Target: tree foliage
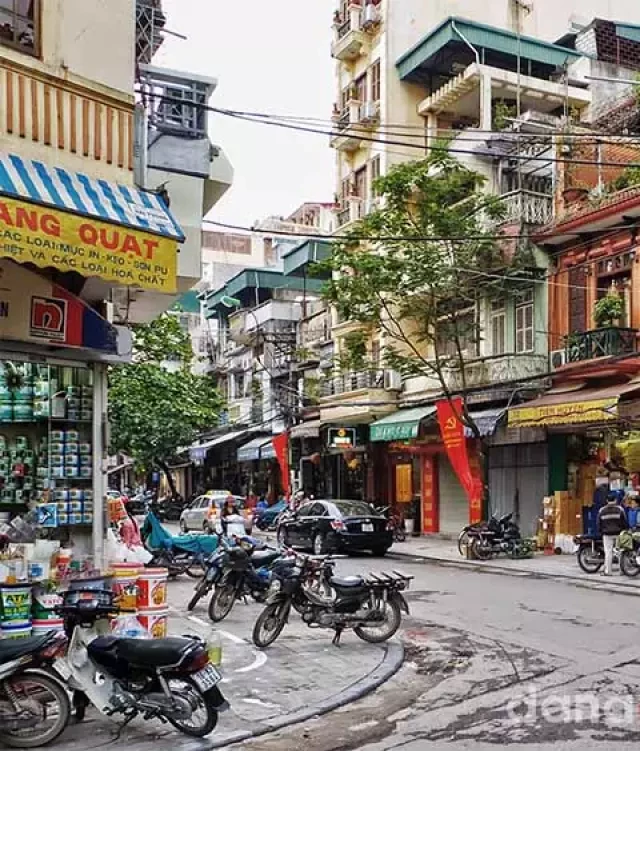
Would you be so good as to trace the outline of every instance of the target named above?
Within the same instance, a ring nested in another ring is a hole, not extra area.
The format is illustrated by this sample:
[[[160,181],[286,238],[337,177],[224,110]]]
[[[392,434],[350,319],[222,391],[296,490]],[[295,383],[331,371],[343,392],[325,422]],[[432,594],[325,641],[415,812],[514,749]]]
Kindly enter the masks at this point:
[[[110,370],[109,385],[109,409],[111,429],[111,451],[124,453],[132,457],[140,467],[147,469],[157,466],[167,473],[170,485],[174,489],[167,465],[181,447],[189,446],[203,430],[212,428],[216,424],[222,403],[216,388],[208,377],[194,375],[191,371],[193,355],[190,339],[175,315],[164,315],[149,324],[135,328],[133,360],[131,364],[115,367]],[[167,369],[166,361],[171,361],[177,369]]]
[[[336,243],[329,265],[333,274],[325,295],[344,319],[358,321],[370,333],[378,333],[383,343],[385,362],[408,376],[422,375],[432,379],[448,398],[458,393],[466,400],[469,364],[477,356],[481,333],[478,322],[478,303],[482,298],[503,298],[514,293],[513,275],[520,279],[515,289],[524,287],[523,277],[535,284],[538,275],[531,269],[532,259],[526,247],[507,256],[497,235],[497,225],[504,211],[502,201],[483,192],[484,178],[453,159],[445,149],[439,149],[422,161],[401,164],[377,180],[375,189],[382,202],[376,210],[357,223]],[[465,407],[465,421],[474,429]]]

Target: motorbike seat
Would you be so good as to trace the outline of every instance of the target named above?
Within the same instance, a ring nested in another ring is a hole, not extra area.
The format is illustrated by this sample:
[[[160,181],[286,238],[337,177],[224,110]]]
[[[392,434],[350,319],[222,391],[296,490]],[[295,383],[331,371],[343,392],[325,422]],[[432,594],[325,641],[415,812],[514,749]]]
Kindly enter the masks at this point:
[[[331,586],[337,589],[353,589],[364,585],[364,579],[357,576],[348,576],[346,577],[332,577],[329,581]]]
[[[179,662],[186,651],[193,643],[193,639],[177,637],[172,638],[148,639],[115,638],[115,650],[118,657],[130,664],[157,667],[170,666]]]
[[[50,641],[52,636],[56,632],[49,632],[47,635],[30,637],[23,639],[11,639],[0,641],[0,664],[15,660],[25,655],[31,654],[43,647]]]
[[[254,568],[259,569],[272,563],[278,555],[273,549],[266,551],[255,551],[251,556],[251,563]]]

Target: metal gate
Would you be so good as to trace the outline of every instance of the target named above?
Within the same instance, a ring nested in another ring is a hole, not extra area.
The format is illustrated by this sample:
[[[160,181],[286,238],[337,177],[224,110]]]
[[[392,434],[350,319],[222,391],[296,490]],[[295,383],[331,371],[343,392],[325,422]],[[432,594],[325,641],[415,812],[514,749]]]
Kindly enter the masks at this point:
[[[548,492],[548,455],[546,443],[495,446],[489,449],[489,512],[497,516],[513,512],[514,518],[519,525],[524,536],[533,536],[537,532],[538,520],[541,516],[543,498]]]
[[[458,534],[469,522],[469,509],[468,498],[451,466],[447,456],[439,453],[438,458],[439,519],[440,532],[446,534]]]

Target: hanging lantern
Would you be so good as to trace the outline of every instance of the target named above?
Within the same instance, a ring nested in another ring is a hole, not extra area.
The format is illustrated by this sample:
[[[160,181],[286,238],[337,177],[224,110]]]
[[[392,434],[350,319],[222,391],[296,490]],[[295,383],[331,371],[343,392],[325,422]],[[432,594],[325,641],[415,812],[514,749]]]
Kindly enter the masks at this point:
[[[351,462],[355,459],[355,453],[351,450],[346,450],[343,455],[345,460],[347,464]]]

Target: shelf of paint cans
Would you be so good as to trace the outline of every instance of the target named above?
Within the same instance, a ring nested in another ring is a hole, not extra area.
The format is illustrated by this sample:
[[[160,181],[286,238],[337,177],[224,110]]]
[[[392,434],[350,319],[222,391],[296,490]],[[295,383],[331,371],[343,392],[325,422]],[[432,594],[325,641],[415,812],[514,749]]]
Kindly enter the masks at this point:
[[[80,421],[90,423],[93,417],[93,387],[90,383],[90,372],[82,368],[55,367],[42,364],[3,362],[0,371],[0,422],[15,423],[45,422],[51,419],[63,419],[73,423]]]

